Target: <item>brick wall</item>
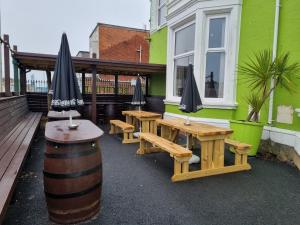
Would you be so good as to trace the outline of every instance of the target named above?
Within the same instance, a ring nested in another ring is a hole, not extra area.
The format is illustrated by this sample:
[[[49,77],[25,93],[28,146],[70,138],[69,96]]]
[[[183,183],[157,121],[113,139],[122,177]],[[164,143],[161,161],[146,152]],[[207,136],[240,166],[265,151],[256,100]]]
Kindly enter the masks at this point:
[[[149,32],[135,29],[108,25],[100,24],[99,29],[99,47],[100,59],[107,60],[125,61],[134,62],[139,62],[140,55],[137,51],[142,45],[142,63],[149,63],[149,41],[147,40],[149,37]]]

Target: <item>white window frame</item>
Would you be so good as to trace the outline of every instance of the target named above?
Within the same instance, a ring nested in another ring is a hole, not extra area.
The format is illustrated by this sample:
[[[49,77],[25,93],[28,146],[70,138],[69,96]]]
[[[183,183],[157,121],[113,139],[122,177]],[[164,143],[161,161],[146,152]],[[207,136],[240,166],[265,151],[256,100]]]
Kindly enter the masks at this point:
[[[163,7],[166,7],[166,15],[164,16],[167,16],[167,0],[164,0],[166,1],[162,4],[160,4],[160,0],[157,0],[157,26],[159,30],[161,28],[167,24],[167,18],[164,23],[160,24],[160,13],[159,13]]]
[[[218,104],[222,103],[228,99],[227,95],[229,86],[228,83],[228,72],[227,70],[228,60],[227,54],[228,56],[228,37],[229,31],[228,33],[229,27],[229,15],[227,14],[218,14],[216,15],[207,15],[205,20],[205,32],[206,34],[204,43],[206,43],[204,47],[205,51],[203,55],[202,56],[203,61],[202,65],[204,65],[203,68],[202,75],[203,73],[203,82],[201,82],[202,86],[201,90],[202,90],[200,94],[203,99],[204,102],[209,103]],[[220,53],[224,53],[225,55],[224,70],[224,80],[223,97],[221,98],[206,98],[205,95],[206,66],[207,58],[207,53],[214,53],[212,52]],[[224,47],[218,48],[209,48],[209,36],[210,24],[210,20],[214,19],[218,19],[219,18],[225,18],[225,28],[224,43]]]
[[[183,25],[179,27],[174,30],[173,46],[173,69],[174,73],[173,88],[173,96],[175,96],[177,98],[182,98],[174,95],[174,87],[176,79],[175,74],[175,60],[178,59],[186,57],[193,56],[194,58],[194,60],[193,65],[195,62],[195,41],[194,44],[194,50],[184,53],[177,55],[175,55],[176,41],[176,33],[194,24],[196,26],[194,19],[193,21],[188,22]]]
[[[204,108],[210,108],[233,109],[237,107],[236,98],[236,85],[237,81],[236,76],[236,70],[238,59],[238,52],[240,31],[241,11],[241,0],[229,0],[229,2],[214,0],[195,3],[192,7],[182,11],[177,10],[178,14],[171,13],[172,15],[168,21],[168,35],[167,58],[167,74],[166,95],[165,104],[171,104],[178,105],[182,97],[175,96],[173,95],[175,74],[174,67],[174,52],[175,30],[190,21],[195,22],[195,37],[194,60],[194,69],[195,79],[203,102]],[[207,18],[226,17],[225,39],[224,43],[226,46],[225,72],[224,77],[224,93],[223,98],[205,98],[204,92],[205,84],[206,50],[209,32],[206,32],[207,26]],[[220,3],[222,5],[216,5]]]

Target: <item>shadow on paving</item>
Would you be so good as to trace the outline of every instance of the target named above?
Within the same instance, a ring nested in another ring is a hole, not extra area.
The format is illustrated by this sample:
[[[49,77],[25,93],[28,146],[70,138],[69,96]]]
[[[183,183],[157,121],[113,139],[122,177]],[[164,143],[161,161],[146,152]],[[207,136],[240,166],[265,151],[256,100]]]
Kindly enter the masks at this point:
[[[103,184],[101,213],[92,220],[81,224],[128,224],[132,225],[139,224],[166,224],[174,225],[185,224],[189,225],[198,224],[210,225],[217,224],[232,224],[245,225],[266,224],[295,225],[300,223],[300,174],[297,169],[282,163],[252,158],[249,163],[254,167],[251,171],[216,176],[177,183],[172,183],[170,179],[173,171],[173,162],[167,154],[161,153],[142,156],[135,155],[138,144],[122,145],[119,137],[105,135],[101,138],[101,147],[103,158],[103,167],[104,177]],[[43,166],[43,153],[45,148],[44,131],[40,130],[34,142],[17,185],[14,196],[5,218],[4,225],[35,225],[54,224],[49,221],[46,206],[43,190],[42,170]],[[232,155],[228,152],[226,159],[231,161]]]

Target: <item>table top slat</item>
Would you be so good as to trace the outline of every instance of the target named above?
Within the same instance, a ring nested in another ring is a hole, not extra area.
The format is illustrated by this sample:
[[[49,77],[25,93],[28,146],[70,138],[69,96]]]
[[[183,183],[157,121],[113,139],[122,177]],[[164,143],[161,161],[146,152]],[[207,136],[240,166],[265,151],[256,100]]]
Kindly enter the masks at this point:
[[[122,111],[122,115],[132,116],[138,118],[138,119],[145,118],[161,118],[161,114],[152,112],[142,111],[135,110],[133,111]]]
[[[233,133],[231,129],[220,127],[202,123],[191,122],[191,126],[184,125],[185,121],[186,120],[177,118],[175,119],[157,119],[156,121],[158,125],[163,125],[171,127],[175,129],[177,129],[183,132],[189,133],[194,135],[203,136],[223,135],[227,135]]]

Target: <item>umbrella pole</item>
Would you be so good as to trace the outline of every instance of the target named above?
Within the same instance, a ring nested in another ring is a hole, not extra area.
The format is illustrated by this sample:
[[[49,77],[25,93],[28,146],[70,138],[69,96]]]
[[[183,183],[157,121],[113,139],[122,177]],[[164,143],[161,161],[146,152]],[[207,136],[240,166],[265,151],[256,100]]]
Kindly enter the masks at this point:
[[[69,124],[71,127],[73,123],[72,120],[72,115],[70,113],[69,118]]]
[[[189,137],[188,132],[186,136],[187,138],[186,145],[186,149],[189,150]]]
[[[184,124],[184,125],[188,125],[186,126],[190,125],[190,120],[188,115],[186,118],[186,120]]]

